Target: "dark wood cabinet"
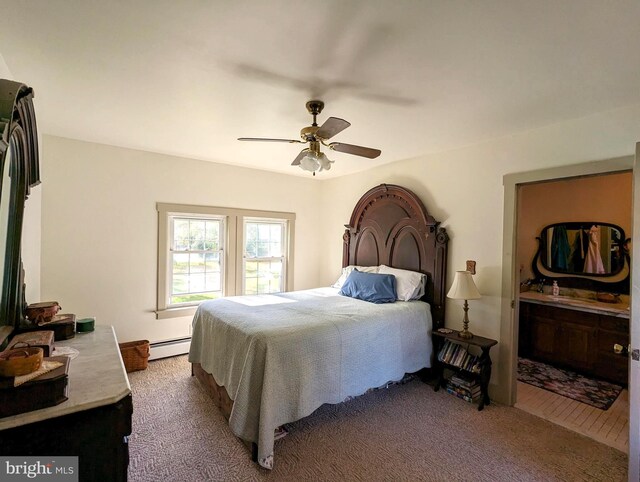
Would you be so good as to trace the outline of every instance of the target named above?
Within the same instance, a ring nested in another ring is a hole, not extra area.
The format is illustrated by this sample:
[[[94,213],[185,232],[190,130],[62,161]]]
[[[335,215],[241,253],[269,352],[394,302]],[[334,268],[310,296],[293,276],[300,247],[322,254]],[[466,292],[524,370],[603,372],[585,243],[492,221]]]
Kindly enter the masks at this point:
[[[94,332],[78,335],[72,339],[55,343],[55,347],[70,347],[78,350],[79,355],[70,361],[67,400],[57,405],[0,419],[0,452],[5,456],[78,456],[80,481],[126,481],[129,460],[128,437],[132,431],[132,398],[129,384],[113,329],[107,326],[97,326]]]
[[[626,347],[629,342],[629,326],[628,319],[567,308],[528,302],[523,300],[520,304],[519,342],[519,356],[545,362],[589,375],[626,385],[628,380],[628,357],[613,352],[614,343]]]
[[[128,395],[116,403],[70,414],[11,429],[0,431],[0,444],[3,456],[40,456],[44,457],[67,456],[78,456],[80,480],[87,481],[126,481],[129,459],[128,442],[127,438],[132,432],[132,396]]]
[[[531,349],[532,355],[538,359],[553,362],[557,361],[558,355],[557,351],[558,339],[558,326],[556,322],[543,318],[533,318],[530,324],[530,330],[532,338]]]
[[[560,324],[556,341],[559,362],[564,365],[570,366],[582,370],[591,370],[594,364],[596,358],[595,347],[596,332],[597,328],[564,321]]]

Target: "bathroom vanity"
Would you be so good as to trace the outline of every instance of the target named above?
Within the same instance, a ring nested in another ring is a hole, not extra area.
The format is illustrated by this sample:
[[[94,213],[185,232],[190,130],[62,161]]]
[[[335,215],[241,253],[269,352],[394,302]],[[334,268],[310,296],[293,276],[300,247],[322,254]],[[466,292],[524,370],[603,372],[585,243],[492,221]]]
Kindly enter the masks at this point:
[[[629,341],[629,304],[623,301],[616,303],[603,303],[594,299],[552,295],[530,291],[520,293],[519,340],[519,356],[549,363],[620,384],[628,385],[628,358],[626,354],[614,353],[614,344],[627,348]]]

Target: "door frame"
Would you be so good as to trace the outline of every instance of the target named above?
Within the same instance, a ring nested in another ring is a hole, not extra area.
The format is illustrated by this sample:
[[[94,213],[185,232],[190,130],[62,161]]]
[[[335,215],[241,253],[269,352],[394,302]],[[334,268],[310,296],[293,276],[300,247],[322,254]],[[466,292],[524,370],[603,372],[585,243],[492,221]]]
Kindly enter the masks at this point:
[[[617,158],[511,174],[503,175],[504,197],[502,277],[500,340],[500,358],[501,362],[497,367],[500,392],[496,398],[503,403],[511,406],[515,404],[517,385],[518,310],[519,288],[517,284],[518,274],[517,249],[517,195],[519,186],[526,183],[557,180],[565,178],[613,173],[632,170],[634,166],[634,156],[625,156]],[[638,206],[640,206],[640,198],[636,192],[640,190],[640,168],[634,171],[634,199],[638,199]],[[640,406],[640,377],[634,380],[634,391]],[[634,224],[634,235],[640,231],[640,225]],[[632,256],[632,266],[640,261]],[[640,279],[640,265],[638,263],[636,271]],[[634,305],[640,311],[640,299]],[[640,332],[637,339],[633,346],[640,343]],[[630,397],[630,407],[634,399]]]
[[[640,296],[631,296],[630,327],[630,340],[632,357],[630,364],[629,397],[630,403],[629,426],[629,462],[628,481],[640,481],[640,408],[640,360],[640,352]],[[636,151],[633,175],[633,195],[632,240],[640,240],[640,141],[636,146]],[[640,256],[635,256],[632,251],[631,260],[631,293],[640,295]]]

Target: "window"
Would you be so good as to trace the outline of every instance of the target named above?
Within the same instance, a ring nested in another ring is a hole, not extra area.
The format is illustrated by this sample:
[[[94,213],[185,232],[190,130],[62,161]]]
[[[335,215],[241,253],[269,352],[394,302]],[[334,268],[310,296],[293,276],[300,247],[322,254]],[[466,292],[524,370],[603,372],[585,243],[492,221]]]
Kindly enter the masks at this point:
[[[169,307],[184,304],[191,304],[205,300],[217,298],[223,296],[223,284],[224,238],[220,236],[224,231],[224,217],[194,218],[178,216],[170,216],[171,244],[169,249],[171,261],[170,296]]]
[[[158,298],[156,312],[157,318],[166,318],[192,315],[201,301],[239,294],[257,294],[287,291],[293,287],[293,269],[292,254],[295,214],[289,213],[158,203]]]
[[[284,291],[285,268],[286,258],[285,238],[287,221],[277,220],[263,220],[256,218],[245,218],[244,223],[243,287],[243,294],[255,294],[272,293]]]

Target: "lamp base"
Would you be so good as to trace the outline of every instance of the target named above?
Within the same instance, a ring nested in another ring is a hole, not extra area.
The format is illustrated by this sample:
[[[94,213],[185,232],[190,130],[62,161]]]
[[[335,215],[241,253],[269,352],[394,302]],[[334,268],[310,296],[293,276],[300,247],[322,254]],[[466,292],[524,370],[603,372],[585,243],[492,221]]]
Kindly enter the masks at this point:
[[[465,339],[469,339],[473,338],[474,335],[468,330],[469,321],[468,316],[468,303],[466,299],[465,298],[464,307],[463,330],[458,333],[459,337]]]

